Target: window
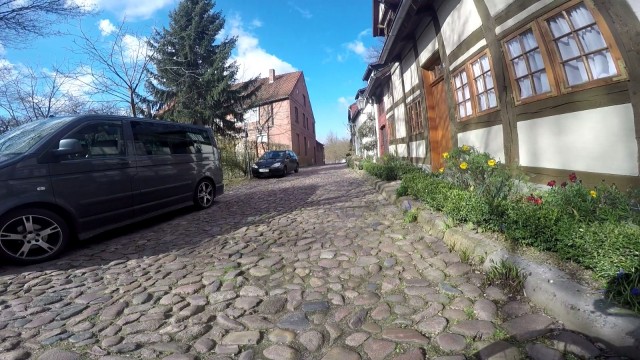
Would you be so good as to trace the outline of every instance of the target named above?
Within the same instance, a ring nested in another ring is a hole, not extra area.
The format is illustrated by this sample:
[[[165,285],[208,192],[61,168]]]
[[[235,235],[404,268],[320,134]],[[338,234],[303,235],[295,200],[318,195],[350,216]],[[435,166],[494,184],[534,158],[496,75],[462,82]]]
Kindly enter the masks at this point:
[[[295,122],[298,123],[299,123],[299,118],[298,109],[299,108],[295,107]]]
[[[300,153],[300,147],[301,149],[300,142],[300,135],[298,134],[296,134],[297,140],[297,152]]]
[[[302,95],[303,100],[303,104],[306,109],[306,96],[304,95]]]
[[[123,130],[121,122],[101,122],[88,124],[73,132],[64,136],[64,139],[75,139],[79,141],[84,151],[79,155],[68,156],[66,159],[70,160],[78,158],[111,157],[109,156],[124,156],[126,152]]]
[[[246,112],[245,117],[246,122],[249,123],[257,122],[259,118],[259,109],[257,108],[254,108],[250,109]]]
[[[267,135],[265,134],[260,134],[258,135],[257,136],[257,142],[260,143],[267,143]]]
[[[485,51],[468,63],[460,70],[453,75],[453,81],[458,119],[461,120],[490,111],[497,108],[497,98],[491,66],[490,58],[487,51]]]
[[[509,66],[509,71],[513,87],[516,91],[516,103],[536,100],[540,98],[606,84],[626,77],[621,70],[622,58],[604,21],[590,2],[574,0],[528,25],[523,29],[505,39],[503,43]]]
[[[422,118],[422,103],[420,99],[416,99],[416,100],[410,103],[407,108],[409,121],[410,125],[410,130],[412,134],[418,134],[423,132],[424,128]]]
[[[304,150],[305,157],[308,153],[308,145],[306,135],[304,138],[305,152]]]
[[[212,142],[207,132],[199,129],[193,129],[178,125],[170,124],[161,124],[133,121],[131,123],[133,132],[135,149],[136,155],[174,155],[204,153],[212,153]]]

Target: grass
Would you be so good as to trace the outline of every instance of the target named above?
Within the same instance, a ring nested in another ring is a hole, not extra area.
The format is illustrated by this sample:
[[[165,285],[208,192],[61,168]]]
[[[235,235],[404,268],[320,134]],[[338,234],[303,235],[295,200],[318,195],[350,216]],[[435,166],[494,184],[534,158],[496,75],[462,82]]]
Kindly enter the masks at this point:
[[[511,295],[518,295],[523,293],[524,285],[527,276],[524,272],[520,271],[516,265],[508,261],[502,260],[498,263],[492,261],[492,265],[486,275],[485,284],[486,286],[490,285],[494,285],[501,288]]]

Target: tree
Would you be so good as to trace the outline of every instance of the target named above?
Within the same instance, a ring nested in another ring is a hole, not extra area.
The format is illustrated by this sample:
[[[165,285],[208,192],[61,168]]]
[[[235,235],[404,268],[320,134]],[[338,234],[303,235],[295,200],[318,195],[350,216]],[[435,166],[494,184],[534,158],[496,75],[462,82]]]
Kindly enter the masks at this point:
[[[0,0],[0,43],[6,46],[19,46],[23,44],[26,38],[49,35],[56,32],[50,29],[53,24],[58,24],[61,20],[65,20],[82,16],[88,13],[88,9],[72,1],[64,0]]]
[[[225,38],[216,43],[216,38],[224,26],[224,19],[221,13],[213,10],[215,5],[214,0],[182,0],[171,14],[169,27],[155,32],[148,43],[153,52],[152,61],[154,68],[146,85],[153,99],[152,103],[154,108],[159,110],[159,117],[167,117],[176,121],[211,126],[216,133],[223,135],[240,132],[239,128],[235,126],[235,119],[242,119],[243,108],[242,104],[256,93],[255,79],[236,85],[238,69],[237,63],[229,61],[233,49],[236,43],[236,38]]]
[[[347,138],[341,138],[336,135],[333,131],[330,131],[327,136],[324,143],[325,155],[325,159],[327,163],[336,163],[346,158],[346,154],[349,152],[350,144],[350,140]]]
[[[93,90],[93,95],[102,96],[107,95],[120,102],[126,103],[131,115],[135,117],[141,112],[140,99],[144,97],[139,91],[146,80],[147,70],[151,59],[151,55],[144,39],[128,33],[124,27],[124,19],[119,27],[111,36],[110,46],[102,47],[98,39],[92,38],[80,29],[80,33],[74,43],[78,46],[76,50],[92,63],[87,66],[79,67],[80,71],[78,79],[82,79],[85,74],[90,75],[89,80],[83,83]]]
[[[357,129],[357,140],[359,144],[358,148],[364,153],[358,155],[370,155],[370,153],[374,153],[377,147],[376,134],[375,120],[373,116],[369,114],[363,122]]]

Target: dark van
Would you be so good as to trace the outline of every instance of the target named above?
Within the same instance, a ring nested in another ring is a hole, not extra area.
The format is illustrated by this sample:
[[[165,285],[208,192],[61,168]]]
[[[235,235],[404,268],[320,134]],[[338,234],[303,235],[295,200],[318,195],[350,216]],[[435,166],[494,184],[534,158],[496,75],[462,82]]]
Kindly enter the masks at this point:
[[[211,128],[147,119],[101,115],[82,115],[48,118],[28,123],[0,135],[0,257],[15,263],[27,264],[48,260],[60,254],[72,238],[84,239],[109,229],[192,204],[201,209],[210,208],[215,197],[225,192],[219,152]]]

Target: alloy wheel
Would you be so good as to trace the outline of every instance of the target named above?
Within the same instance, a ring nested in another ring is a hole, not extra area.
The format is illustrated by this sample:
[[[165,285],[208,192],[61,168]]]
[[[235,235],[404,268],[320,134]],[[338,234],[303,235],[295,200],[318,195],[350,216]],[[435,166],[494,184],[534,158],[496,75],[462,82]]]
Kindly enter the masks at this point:
[[[197,196],[198,201],[201,207],[205,208],[210,206],[212,204],[214,196],[213,192],[213,188],[212,184],[208,181],[202,181],[198,187]]]
[[[50,256],[60,248],[64,240],[64,234],[59,224],[55,221],[47,217],[38,215],[22,215],[7,222],[0,230],[0,246],[5,253],[17,259],[24,260],[33,260],[42,259]]]

